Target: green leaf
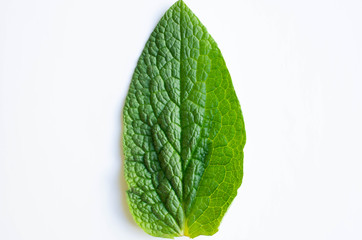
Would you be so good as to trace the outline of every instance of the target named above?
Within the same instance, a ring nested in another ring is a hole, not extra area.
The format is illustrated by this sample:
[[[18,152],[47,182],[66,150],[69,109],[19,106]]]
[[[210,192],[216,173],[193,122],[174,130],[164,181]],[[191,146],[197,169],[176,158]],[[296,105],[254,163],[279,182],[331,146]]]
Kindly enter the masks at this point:
[[[226,64],[216,43],[196,16],[182,1],[177,1],[164,15],[152,33],[140,57],[132,79],[123,112],[124,133],[123,138],[125,161],[125,177],[129,187],[127,197],[130,210],[136,222],[150,235],[169,238],[185,235],[192,238],[202,235],[212,235],[216,233],[224,215],[235,196],[242,181],[243,171],[243,149],[246,138],[242,113]]]

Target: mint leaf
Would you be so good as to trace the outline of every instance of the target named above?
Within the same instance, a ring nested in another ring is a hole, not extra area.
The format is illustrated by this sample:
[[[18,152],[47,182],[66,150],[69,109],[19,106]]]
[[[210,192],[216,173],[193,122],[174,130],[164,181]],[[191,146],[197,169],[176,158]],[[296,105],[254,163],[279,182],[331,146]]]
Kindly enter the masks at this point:
[[[246,138],[243,119],[239,103],[228,71],[221,53],[216,43],[199,20],[182,1],[177,1],[164,15],[152,33],[140,57],[134,73],[125,104],[123,117],[124,131],[123,140],[125,160],[125,177],[129,187],[127,197],[130,209],[136,222],[150,235],[169,238],[185,235],[193,238],[202,235],[212,235],[217,232],[221,220],[235,196],[242,181],[243,171],[243,149]]]

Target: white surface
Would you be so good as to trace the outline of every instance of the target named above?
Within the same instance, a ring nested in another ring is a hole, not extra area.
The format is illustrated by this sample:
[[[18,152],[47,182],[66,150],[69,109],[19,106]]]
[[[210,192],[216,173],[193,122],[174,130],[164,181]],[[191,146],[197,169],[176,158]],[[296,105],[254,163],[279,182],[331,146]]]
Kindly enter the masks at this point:
[[[125,205],[123,179],[120,185],[121,165],[119,142],[121,110],[136,62],[146,41],[159,19],[174,1],[168,0],[106,0],[102,1],[82,0],[50,1],[44,0],[0,0],[0,240],[153,239],[134,224]],[[209,239],[272,240],[317,240],[362,239],[362,16],[362,0],[233,0],[185,0],[206,26],[222,50],[242,106],[247,132],[243,185],[225,217],[218,233]]]

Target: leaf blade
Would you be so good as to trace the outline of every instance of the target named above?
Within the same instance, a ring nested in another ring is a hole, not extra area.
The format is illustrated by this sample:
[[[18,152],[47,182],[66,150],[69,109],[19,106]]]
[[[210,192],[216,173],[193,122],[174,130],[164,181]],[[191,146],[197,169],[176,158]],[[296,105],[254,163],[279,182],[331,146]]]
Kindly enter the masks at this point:
[[[199,235],[211,235],[216,232],[222,218],[234,197],[242,181],[243,148],[245,143],[245,129],[239,102],[233,88],[230,76],[219,48],[200,21],[182,1],[177,1],[164,15],[152,33],[141,55],[134,73],[124,109],[124,138],[125,170],[126,180],[129,186],[128,200],[132,214],[139,225],[148,233],[155,236],[172,238],[181,235],[195,237]]]

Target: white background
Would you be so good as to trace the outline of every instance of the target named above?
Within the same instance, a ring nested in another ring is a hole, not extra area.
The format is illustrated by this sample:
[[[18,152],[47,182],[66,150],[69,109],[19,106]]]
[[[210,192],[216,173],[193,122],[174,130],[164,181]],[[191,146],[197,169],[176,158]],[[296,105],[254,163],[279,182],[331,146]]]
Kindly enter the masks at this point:
[[[135,65],[147,39],[161,16],[175,2],[171,0],[66,0],[62,1],[34,0],[0,0],[0,240],[87,240],[154,239],[134,224],[125,202],[125,185],[122,175],[122,162],[120,154],[121,111]],[[185,0],[208,29],[218,43],[228,65],[245,118],[247,134],[243,185],[220,226],[219,232],[209,239],[272,240],[358,240],[362,238],[362,0]]]

